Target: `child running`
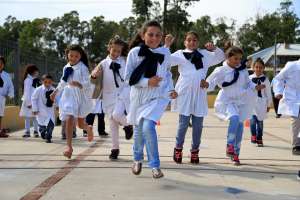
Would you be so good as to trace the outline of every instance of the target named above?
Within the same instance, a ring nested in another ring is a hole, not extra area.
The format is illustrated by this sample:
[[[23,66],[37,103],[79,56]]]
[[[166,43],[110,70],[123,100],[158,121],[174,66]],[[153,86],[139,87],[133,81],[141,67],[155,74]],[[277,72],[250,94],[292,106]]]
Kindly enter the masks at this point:
[[[160,178],[164,176],[160,168],[160,161],[159,157],[157,133],[155,128],[157,121],[159,121],[167,106],[171,98],[176,98],[177,94],[174,90],[172,78],[170,70],[170,53],[169,49],[160,46],[162,38],[162,29],[160,24],[155,21],[150,21],[145,23],[133,41],[131,47],[127,60],[126,67],[126,74],[125,78],[131,87],[130,96],[130,108],[127,118],[129,123],[134,125],[134,146],[133,144],[134,163],[132,169],[133,174],[138,175],[142,172],[142,163],[144,156],[143,150],[145,144],[147,152],[149,166],[152,170],[153,178]]]
[[[216,114],[220,119],[229,120],[229,123],[227,135],[227,148],[226,153],[232,160],[235,165],[241,164],[239,158],[243,133],[243,124],[244,120],[249,119],[253,110],[253,100],[255,97],[255,89],[259,91],[265,88],[264,84],[256,85],[250,80],[245,61],[241,63],[243,52],[240,48],[233,46],[226,51],[226,61],[223,62],[223,66],[217,67],[207,79],[209,86],[208,91],[212,91],[216,85],[221,89],[218,93],[214,106]]]
[[[126,64],[125,56],[127,56],[127,44],[123,41],[117,36],[110,40],[108,46],[108,50],[109,54],[106,59],[102,60],[92,73],[91,77],[93,81],[102,74],[102,100],[103,110],[106,115],[109,119],[110,127],[110,131],[112,138],[112,146],[111,153],[109,157],[112,160],[117,160],[120,152],[119,141],[119,125],[124,126],[123,130],[125,131],[125,137],[128,141],[132,137],[133,133],[133,129],[131,124],[127,123],[126,116],[129,111],[129,100],[130,88],[128,84],[124,81],[125,77],[125,70]],[[99,98],[99,96],[95,96],[95,98]]]
[[[33,93],[32,98],[31,96],[32,104],[32,109],[33,113],[36,117],[37,121],[39,125],[39,130],[42,138],[46,140],[46,143],[52,143],[51,138],[52,140],[52,134],[55,124],[55,108],[54,103],[50,98],[50,96],[54,90],[53,83],[53,79],[51,75],[46,74],[42,76],[42,81],[43,85],[39,86]]]
[[[189,124],[190,118],[192,118],[192,142],[190,151],[191,153],[191,163],[195,164],[199,163],[199,147],[201,142],[201,138],[203,125],[203,118],[208,114],[207,96],[206,89],[208,85],[205,80],[209,67],[213,66],[222,62],[225,58],[224,52],[220,49],[215,47],[212,43],[208,43],[205,45],[206,49],[199,49],[199,37],[197,33],[192,31],[186,33],[184,43],[185,49],[177,51],[171,55],[171,60],[172,66],[178,66],[178,70],[180,75],[176,84],[175,89],[178,94],[178,97],[172,101],[172,110],[179,112],[179,122],[176,139],[176,142],[173,155],[173,160],[177,163],[182,163],[182,154],[185,137]],[[164,42],[166,44],[171,42]]]
[[[30,137],[30,122],[32,118],[32,120],[34,128],[34,135],[37,139],[39,137],[38,130],[38,123],[32,112],[32,105],[31,98],[33,93],[35,89],[41,85],[41,81],[38,77],[39,73],[37,66],[33,64],[30,64],[26,66],[24,76],[23,93],[21,110],[20,111],[20,115],[21,117],[25,117],[25,133],[22,138],[26,138]]]
[[[88,59],[87,55],[82,48],[78,45],[70,45],[66,50],[66,55],[68,63],[63,70],[63,75],[56,89],[51,95],[51,99],[53,102],[58,92],[62,92],[59,105],[59,112],[61,121],[66,121],[66,131],[67,147],[63,154],[66,158],[71,158],[73,152],[72,143],[72,139],[75,119],[79,128],[87,130],[88,134],[88,140],[91,141],[93,140],[93,126],[88,126],[85,122],[85,118],[91,111],[91,97],[92,93],[91,89],[90,76],[88,68]]]
[[[5,130],[2,126],[2,118],[4,115],[6,100],[8,98],[12,99],[13,97],[14,99],[14,87],[10,76],[8,73],[4,71],[5,63],[5,58],[2,56],[0,56],[0,138],[7,138],[8,136],[8,135]]]
[[[300,108],[300,81],[299,83],[300,77],[300,60],[296,61],[288,62],[285,66],[280,72],[273,80],[273,88],[276,98],[280,100],[278,109],[278,113],[287,116],[291,116],[291,128],[293,136],[292,141],[292,155],[300,155],[300,118],[299,114]]]
[[[253,67],[254,73],[248,77],[252,80],[252,82],[258,85],[264,84],[266,87],[260,91],[257,91],[257,94],[255,100],[255,106],[253,112],[253,114],[250,120],[251,139],[251,143],[255,144],[259,147],[263,147],[263,120],[267,118],[267,111],[268,113],[272,102],[272,97],[270,83],[269,79],[264,75],[264,70],[265,66],[263,61],[260,57],[254,62]]]

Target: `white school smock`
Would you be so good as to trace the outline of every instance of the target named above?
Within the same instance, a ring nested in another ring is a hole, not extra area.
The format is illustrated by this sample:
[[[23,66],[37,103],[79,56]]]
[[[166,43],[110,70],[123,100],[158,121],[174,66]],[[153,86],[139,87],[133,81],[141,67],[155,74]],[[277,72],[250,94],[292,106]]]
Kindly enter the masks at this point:
[[[32,86],[34,78],[30,75],[28,74],[25,80],[24,81],[24,90],[22,98],[22,103],[20,111],[20,116],[25,117],[34,117],[32,113],[32,108],[28,108],[28,106],[31,106],[31,97],[36,88],[35,88]]]
[[[214,104],[216,114],[220,119],[227,120],[231,117],[235,115],[239,116],[241,122],[251,117],[254,105],[255,91],[255,84],[249,79],[249,75],[247,69],[239,71],[239,77],[237,81],[233,84],[227,87],[222,88],[222,83],[232,81],[234,76],[234,69],[229,66],[225,60],[222,67],[217,67],[207,79],[209,86],[208,91],[213,91],[216,85],[221,88],[218,94]]]
[[[208,68],[222,62],[225,58],[224,52],[220,49],[216,47],[216,51],[211,52],[204,49],[197,49],[203,55],[202,60],[203,64],[203,68],[198,70],[194,67],[196,66],[184,57],[183,52],[193,52],[187,49],[183,50],[179,50],[171,55],[171,66],[178,65],[178,71],[180,75],[175,86],[175,89],[178,94],[178,97],[172,101],[172,111],[175,111],[182,115],[188,116],[193,115],[199,117],[203,117],[207,115],[208,111],[207,94],[206,89],[202,89],[200,86],[201,79],[205,80],[207,74]]]
[[[94,114],[102,114],[103,112],[103,108],[102,104],[103,104],[101,99],[92,99],[94,106],[92,112]]]
[[[93,107],[91,98],[92,94],[92,90],[89,73],[88,69],[86,65],[80,61],[80,62],[73,66],[68,63],[64,68],[71,67],[73,68],[73,72],[68,78],[67,82],[61,79],[57,87],[58,92],[62,92],[61,97],[59,103],[59,112],[60,118],[63,122],[65,120],[67,115],[75,116],[73,117],[78,118],[84,118],[91,112]],[[69,83],[73,81],[77,81],[84,87],[81,89],[77,87],[73,86],[72,87]]]
[[[300,97],[300,60],[297,61],[289,62],[288,62],[278,75],[275,76],[273,83],[273,89],[275,96],[280,94],[284,96],[283,97],[279,102],[278,111],[279,114],[287,115],[288,116],[299,117]]]
[[[36,118],[37,120],[39,125],[43,126],[47,126],[49,123],[51,119],[54,124],[55,124],[55,107],[54,102],[52,107],[47,107],[46,105],[47,101],[46,96],[46,92],[55,89],[52,85],[48,88],[47,89],[44,85],[40,85],[42,86],[37,87],[33,93],[33,94],[31,98],[32,104],[32,112],[38,112],[37,116],[36,114]]]
[[[264,82],[260,82],[267,87],[261,90],[262,97],[257,96],[258,92],[256,91],[255,101],[255,105],[253,111],[253,115],[256,115],[259,121],[261,121],[267,118],[267,108],[271,106],[272,102],[272,98],[270,82],[268,78],[264,75],[259,76],[259,77],[254,73],[249,76],[249,77],[251,81],[253,77],[254,78],[266,77]]]
[[[6,72],[2,70],[2,72],[0,72],[0,75],[3,81],[3,87],[0,87],[0,117],[4,116],[5,105],[6,101],[6,97],[13,98],[14,96],[14,87],[11,79],[9,74]]]
[[[101,61],[99,66],[102,66],[103,79],[102,98],[102,104],[103,110],[105,114],[110,117],[112,114],[114,109],[117,102],[120,101],[124,104],[126,108],[126,112],[130,111],[129,110],[130,100],[129,96],[130,94],[130,87],[126,81],[125,83],[125,75],[126,61],[124,57],[118,57],[116,60],[112,60],[108,55],[107,58]],[[112,62],[114,62],[120,64],[121,68],[119,70],[121,76],[123,80],[123,82],[121,79],[118,75],[116,76],[119,87],[119,88],[116,87],[114,79],[114,75],[113,71],[109,68]]]
[[[164,55],[164,60],[162,64],[158,63],[156,75],[162,78],[162,80],[159,84],[159,87],[149,87],[148,82],[149,78],[142,77],[140,81],[136,85],[131,86],[130,95],[130,107],[129,112],[127,116],[127,123],[137,125],[142,118],[143,118],[157,122],[161,117],[170,101],[169,92],[174,89],[171,72],[170,71],[170,53],[169,49],[162,47],[154,49],[149,49],[155,53],[159,53]],[[136,47],[130,50],[127,60],[125,75],[125,80],[128,82],[133,71],[145,58],[138,55],[140,47]]]

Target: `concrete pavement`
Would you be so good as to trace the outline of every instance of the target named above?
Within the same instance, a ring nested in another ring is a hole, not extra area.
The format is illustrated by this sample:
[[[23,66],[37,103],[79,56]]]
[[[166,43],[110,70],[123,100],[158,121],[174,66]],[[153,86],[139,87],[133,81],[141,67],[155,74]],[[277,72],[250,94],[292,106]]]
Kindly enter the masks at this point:
[[[279,200],[300,199],[300,181],[296,181],[296,174],[300,167],[300,156],[292,156],[291,151],[290,119],[286,118],[277,119],[271,114],[265,122],[265,131],[264,139],[265,147],[261,148],[256,147],[250,143],[249,127],[245,129],[240,159],[242,166],[233,166],[225,155],[225,151],[227,123],[219,120],[213,115],[213,110],[209,110],[209,115],[205,120],[200,155],[200,165],[193,165],[189,164],[189,151],[191,139],[191,129],[188,131],[185,144],[183,164],[179,165],[172,162],[172,155],[176,132],[178,115],[176,113],[166,112],[158,128],[161,163],[165,178],[158,180],[152,179],[151,170],[147,168],[145,162],[142,174],[138,176],[132,175],[130,169],[132,162],[132,140],[126,141],[122,130],[120,130],[121,153],[119,161],[113,162],[108,159],[111,145],[110,137],[106,138],[96,138],[91,144],[82,137],[81,129],[77,133],[79,137],[74,140],[74,159],[70,161],[65,159],[62,155],[65,142],[60,139],[60,127],[56,127],[54,133],[54,139],[52,144],[46,144],[40,139],[33,138],[25,139],[21,138],[23,131],[13,132],[9,138],[0,140],[0,200],[30,199],[57,200],[88,200],[99,199],[103,200],[116,199],[124,200],[157,199],[187,200],[212,199],[274,199]]]

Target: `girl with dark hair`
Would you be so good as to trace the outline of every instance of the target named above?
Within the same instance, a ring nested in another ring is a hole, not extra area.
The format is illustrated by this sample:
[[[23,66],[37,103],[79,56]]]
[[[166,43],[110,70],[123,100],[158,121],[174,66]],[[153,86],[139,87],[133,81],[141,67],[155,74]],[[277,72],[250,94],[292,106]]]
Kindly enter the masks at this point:
[[[7,97],[8,98],[13,98],[14,96],[14,88],[10,75],[6,72],[4,71],[5,63],[5,58],[2,56],[0,56],[0,138],[4,138],[8,137],[7,131],[2,127],[2,118],[4,115],[5,105]]]
[[[79,128],[87,130],[88,135],[88,140],[91,141],[93,140],[93,126],[88,126],[85,122],[85,117],[90,113],[92,108],[91,95],[91,85],[89,75],[87,54],[84,51],[79,45],[70,45],[66,50],[66,56],[68,63],[63,70],[63,75],[57,87],[50,97],[54,101],[55,97],[58,92],[62,92],[61,97],[59,104],[59,113],[61,121],[66,121],[66,131],[67,147],[63,154],[66,158],[71,158],[73,150],[72,145],[72,137],[73,135],[74,121],[78,122],[77,123]]]
[[[251,139],[251,143],[255,144],[259,147],[263,147],[263,121],[267,116],[267,111],[268,113],[272,102],[272,98],[270,82],[268,78],[264,75],[264,71],[265,65],[262,59],[258,58],[254,63],[253,65],[253,69],[254,73],[248,77],[252,80],[252,82],[258,85],[264,84],[266,87],[260,91],[257,91],[257,94],[254,100],[255,102],[255,108],[254,106],[253,114],[250,120]]]
[[[246,68],[246,61],[241,62],[243,55],[243,50],[237,47],[233,46],[226,51],[226,59],[221,67],[217,67],[207,79],[209,84],[208,91],[212,91],[217,86],[222,89],[218,93],[214,106],[216,114],[220,119],[229,120],[229,123],[227,135],[227,146],[226,153],[228,157],[230,157],[235,165],[239,165],[240,163],[239,157],[243,132],[243,124],[244,120],[249,119],[253,111],[254,104],[253,99],[255,96],[255,88],[258,92],[266,87],[263,84],[259,85],[254,84],[249,78],[248,72]]]
[[[96,79],[100,76],[102,77],[101,86],[102,84],[102,93],[98,96],[92,97],[96,99],[102,98],[102,104],[103,110],[105,114],[109,118],[110,130],[112,141],[112,146],[111,153],[109,157],[112,161],[118,159],[119,153],[119,125],[124,126],[123,130],[125,131],[125,138],[128,140],[132,138],[133,132],[132,126],[128,124],[126,119],[126,115],[129,111],[129,99],[130,89],[129,85],[125,81],[125,71],[127,51],[128,48],[126,43],[117,36],[116,36],[110,40],[108,46],[108,56],[98,64],[98,66],[93,70],[92,75],[92,82],[97,83]]]
[[[32,112],[32,104],[31,99],[32,95],[36,88],[40,86],[41,82],[39,78],[38,79],[39,71],[39,70],[36,65],[32,64],[28,64],[26,67],[24,74],[23,81],[23,91],[22,104],[20,112],[20,116],[25,118],[25,134],[22,136],[25,138],[30,137],[30,122],[32,118],[32,120],[34,128],[34,135],[36,138],[39,137],[38,128],[38,123]]]
[[[133,124],[134,126],[134,143],[133,148],[134,158],[134,162],[132,169],[133,174],[138,175],[141,173],[142,167],[142,163],[144,155],[143,150],[145,144],[147,152],[149,166],[152,170],[153,178],[160,178],[164,176],[160,168],[160,161],[159,157],[157,135],[155,127],[165,110],[171,98],[176,98],[177,94],[174,90],[172,78],[170,70],[170,53],[169,49],[160,46],[162,38],[162,30],[160,24],[155,21],[150,21],[145,23],[140,31],[140,34],[138,40],[132,42],[133,46],[128,55],[126,66],[125,79],[131,87],[130,96],[130,108],[127,117],[128,123]]]
[[[173,160],[177,163],[181,163],[182,161],[183,148],[186,134],[190,119],[192,119],[192,142],[190,152],[190,162],[194,164],[199,164],[199,150],[203,126],[203,121],[208,112],[207,95],[206,91],[207,85],[205,80],[209,67],[213,66],[222,62],[225,58],[224,52],[220,49],[216,47],[210,42],[206,43],[205,49],[199,49],[199,37],[197,33],[193,31],[190,31],[185,34],[184,43],[185,49],[178,50],[171,55],[171,60],[172,66],[178,66],[178,71],[180,75],[176,84],[175,89],[178,94],[178,97],[172,101],[172,111],[179,112],[179,122],[177,131],[176,142],[173,155]],[[164,44],[168,46],[169,41]]]

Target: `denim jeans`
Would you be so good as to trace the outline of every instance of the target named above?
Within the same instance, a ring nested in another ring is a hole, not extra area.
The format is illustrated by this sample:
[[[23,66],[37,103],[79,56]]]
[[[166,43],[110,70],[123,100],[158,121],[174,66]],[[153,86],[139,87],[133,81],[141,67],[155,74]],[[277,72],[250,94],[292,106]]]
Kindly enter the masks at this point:
[[[25,120],[25,126],[26,134],[30,134],[30,126],[31,126],[30,122],[32,118],[32,122],[34,127],[34,132],[37,132],[38,130],[38,123],[36,119],[36,117],[31,117],[33,118],[29,117],[26,117]]]
[[[191,149],[194,150],[198,150],[201,142],[201,138],[203,125],[203,117],[197,117],[193,115],[188,116],[180,115],[179,116],[179,124],[176,139],[176,148],[183,148],[185,137],[188,127],[190,119],[191,117],[192,119],[192,142]]]
[[[262,140],[263,132],[263,121],[259,121],[256,115],[253,115],[251,119],[250,120],[250,126],[251,134],[252,136],[256,136],[257,140]]]
[[[158,146],[157,135],[155,127],[156,123],[154,121],[146,119],[145,120],[144,118],[140,120],[139,125],[134,126],[134,143],[133,147],[134,161],[142,161],[144,157],[143,149],[145,144],[146,148],[148,160],[148,164],[150,168],[159,168],[160,166],[160,161],[159,157]]]
[[[44,136],[45,138],[50,140],[51,138],[52,140],[52,134],[54,127],[54,122],[53,124],[52,120],[50,120],[47,126],[43,126],[39,125],[39,129],[41,136]]]
[[[235,154],[239,155],[240,153],[241,144],[243,133],[243,122],[240,122],[239,118],[240,117],[235,115],[235,116],[230,117],[229,122],[229,124],[227,136],[227,144],[229,145],[233,145],[234,147]]]

